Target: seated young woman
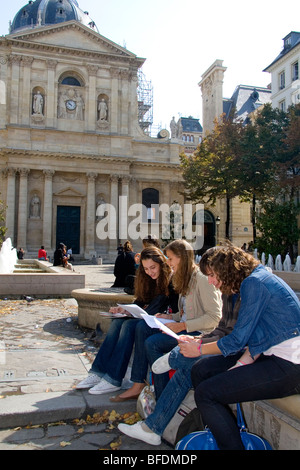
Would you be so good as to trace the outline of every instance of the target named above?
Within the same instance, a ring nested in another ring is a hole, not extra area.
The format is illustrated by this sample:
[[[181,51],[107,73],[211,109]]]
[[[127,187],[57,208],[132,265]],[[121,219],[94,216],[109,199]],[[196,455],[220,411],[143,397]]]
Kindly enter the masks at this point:
[[[124,318],[119,318],[113,319],[104,341],[99,350],[89,372],[88,377],[79,383],[76,387],[78,389],[89,389],[89,393],[94,394],[101,394],[119,390],[126,372],[133,348],[135,336],[135,330],[138,323],[145,320],[128,317]],[[141,262],[137,274],[135,285],[135,294],[136,298],[135,303],[144,309],[149,315],[153,315],[158,312],[163,311],[171,304],[177,304],[178,298],[172,291],[170,286],[171,282],[171,270],[166,261],[166,258],[158,248],[151,246],[143,250],[141,254]],[[122,307],[112,307],[111,313],[126,313]]]
[[[206,272],[209,282],[226,294],[240,291],[241,303],[238,319],[232,333],[212,343],[198,344],[180,343],[181,353],[187,357],[199,357],[213,353],[214,357],[206,357],[194,364],[191,373],[192,381],[195,391],[195,400],[205,425],[209,427],[213,434],[220,450],[244,450],[236,420],[229,405],[234,403],[281,398],[300,393],[300,303],[295,293],[285,282],[269,271],[252,256],[240,249],[229,244],[210,256]],[[250,354],[251,364],[243,360],[245,348]]]

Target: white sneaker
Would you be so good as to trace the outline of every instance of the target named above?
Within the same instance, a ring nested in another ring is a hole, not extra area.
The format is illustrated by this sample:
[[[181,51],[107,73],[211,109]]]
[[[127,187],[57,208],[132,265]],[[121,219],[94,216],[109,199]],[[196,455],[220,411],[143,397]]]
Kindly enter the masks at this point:
[[[101,381],[92,388],[89,391],[90,394],[103,394],[117,391],[121,389],[121,387],[115,386],[108,382],[104,379],[101,380]]]
[[[94,374],[89,374],[87,378],[83,380],[79,383],[76,385],[76,389],[82,390],[84,389],[88,389],[95,386],[97,384],[101,381],[101,377],[98,376]]]
[[[122,423],[118,425],[118,429],[123,433],[130,437],[138,439],[151,445],[160,445],[161,443],[161,436],[153,432],[141,421],[140,421],[133,425],[129,425]],[[150,432],[144,430],[145,426],[149,431]]]
[[[172,369],[170,365],[168,360],[170,355],[170,352],[158,358],[152,365],[152,371],[156,374],[161,374],[167,372]]]

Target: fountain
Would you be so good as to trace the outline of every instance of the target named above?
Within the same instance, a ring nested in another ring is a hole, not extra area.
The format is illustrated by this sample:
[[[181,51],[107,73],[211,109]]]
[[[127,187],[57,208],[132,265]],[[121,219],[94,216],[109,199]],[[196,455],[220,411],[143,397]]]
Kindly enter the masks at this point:
[[[291,271],[291,260],[289,254],[287,254],[284,261],[283,266],[283,270],[289,272]]]
[[[269,254],[268,259],[267,265],[266,266],[270,268],[272,269],[270,270],[274,270],[274,263],[273,258],[271,254]]]
[[[12,243],[10,237],[3,242],[0,252],[0,274],[8,274],[13,272],[15,264],[17,263],[17,253],[16,249],[12,247]]]
[[[17,253],[16,249],[12,247],[12,243],[10,238],[4,241],[0,251],[0,298],[22,298],[25,296],[33,296],[37,298],[51,298],[70,297],[73,290],[85,287],[85,276],[78,273],[72,272],[60,266],[53,266],[48,262],[35,259],[21,260],[17,259]]]
[[[282,271],[283,269],[281,257],[281,255],[277,255],[275,262],[275,269],[278,271]]]
[[[300,274],[300,256],[297,256],[297,258],[294,269],[294,272],[299,272]]]

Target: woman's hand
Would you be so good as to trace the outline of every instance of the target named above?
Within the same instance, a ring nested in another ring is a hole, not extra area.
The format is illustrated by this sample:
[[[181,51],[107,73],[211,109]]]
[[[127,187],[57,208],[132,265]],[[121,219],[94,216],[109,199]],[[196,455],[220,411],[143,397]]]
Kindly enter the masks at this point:
[[[128,314],[128,312],[123,308],[118,306],[116,307],[111,307],[109,310],[109,312],[114,314],[115,313],[121,313]]]
[[[179,345],[180,351],[183,356],[191,358],[200,357],[199,345],[199,341],[195,340],[196,339],[189,340],[190,337],[182,335],[179,340]],[[183,341],[185,342],[180,342]]]
[[[172,320],[172,317],[168,314],[158,313],[154,315],[156,316],[154,317],[160,318]]]
[[[178,333],[186,329],[185,324],[184,322],[171,322],[173,323],[168,323],[164,326],[166,326],[173,331],[173,332]]]

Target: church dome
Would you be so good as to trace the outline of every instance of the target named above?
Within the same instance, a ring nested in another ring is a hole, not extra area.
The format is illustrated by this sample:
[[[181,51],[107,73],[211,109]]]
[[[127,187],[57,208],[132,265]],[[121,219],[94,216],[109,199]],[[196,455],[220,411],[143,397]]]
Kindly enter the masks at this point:
[[[58,24],[64,22],[74,20],[79,22],[97,32],[99,32],[95,23],[86,11],[82,11],[79,7],[77,0],[30,0],[25,6],[21,8],[15,16],[10,29],[10,34],[27,29]]]

